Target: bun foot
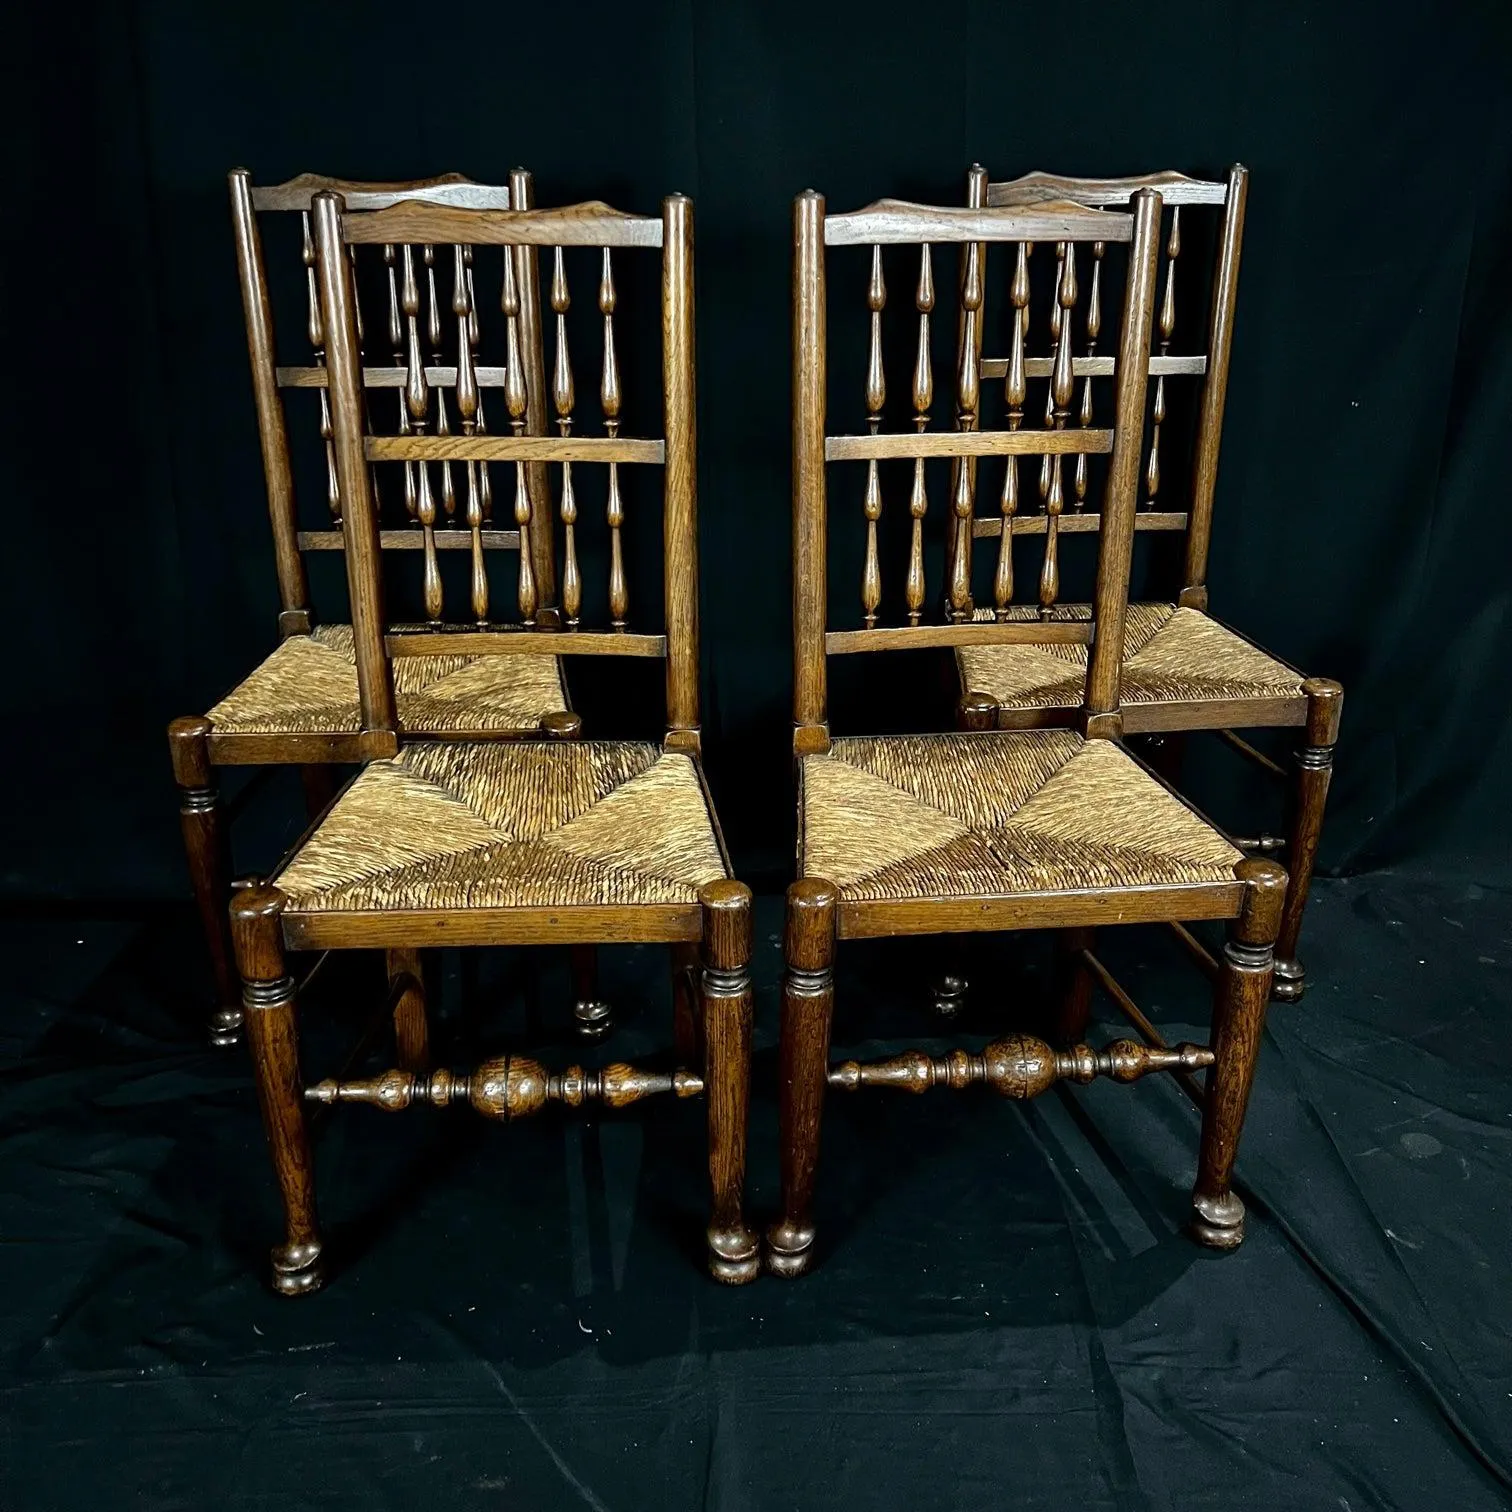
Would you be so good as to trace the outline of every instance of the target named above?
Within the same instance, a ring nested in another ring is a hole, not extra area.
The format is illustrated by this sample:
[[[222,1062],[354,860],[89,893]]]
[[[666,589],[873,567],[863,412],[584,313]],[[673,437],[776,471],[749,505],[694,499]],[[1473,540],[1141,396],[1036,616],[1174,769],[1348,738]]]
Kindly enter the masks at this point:
[[[1188,1234],[1195,1242],[1208,1248],[1224,1251],[1237,1249],[1245,1238],[1245,1208],[1240,1198],[1231,1192],[1220,1198],[1214,1198],[1198,1195],[1193,1196],[1193,1212],[1188,1227]]]
[[[709,1229],[708,1236],[710,1274],[716,1280],[728,1285],[742,1285],[754,1281],[758,1277],[760,1266],[760,1249],[757,1235],[747,1227],[728,1231]]]
[[[780,1222],[769,1228],[766,1239],[766,1268],[772,1275],[790,1279],[800,1277],[810,1269],[813,1256],[814,1231],[812,1227]]]
[[[1276,959],[1271,996],[1273,1000],[1284,1002],[1296,1002],[1302,998],[1306,989],[1305,972],[1300,961]]]
[[[321,1245],[316,1243],[277,1247],[272,1252],[272,1283],[274,1290],[283,1295],[294,1296],[315,1292],[323,1286],[325,1279]]]
[[[211,1016],[209,1023],[209,1043],[216,1048],[234,1048],[242,1042],[244,1022],[243,1009],[238,1005],[218,1007]]]

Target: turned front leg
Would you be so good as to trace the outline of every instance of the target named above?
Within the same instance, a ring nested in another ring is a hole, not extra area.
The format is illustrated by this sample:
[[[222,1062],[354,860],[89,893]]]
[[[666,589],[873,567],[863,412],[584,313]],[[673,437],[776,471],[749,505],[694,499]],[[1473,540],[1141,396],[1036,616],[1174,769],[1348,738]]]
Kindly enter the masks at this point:
[[[272,1284],[277,1291],[291,1296],[313,1291],[323,1285],[322,1248],[316,1213],[313,1171],[298,1062],[295,987],[285,963],[280,922],[286,898],[278,889],[262,885],[239,889],[231,906],[231,932],[242,982],[248,1040],[265,1130],[285,1211],[285,1242],[272,1251]]]
[[[1243,1241],[1245,1209],[1231,1185],[1236,1155],[1254,1075],[1273,976],[1273,950],[1287,887],[1287,874],[1276,862],[1252,859],[1239,862],[1234,871],[1246,887],[1241,912],[1230,928],[1216,981],[1211,1044],[1215,1059],[1207,1075],[1198,1170],[1189,1233],[1198,1243],[1217,1249],[1234,1249]]]
[[[767,1266],[773,1274],[790,1278],[803,1274],[811,1264],[814,1240],[813,1199],[827,1071],[834,998],[833,969],[837,891],[826,881],[805,878],[788,889],[785,935],[785,972],[780,1049],[779,1111],[782,1215],[767,1233]]]
[[[1278,1001],[1298,1001],[1305,991],[1305,972],[1297,956],[1298,941],[1314,869],[1332,773],[1334,751],[1342,709],[1343,689],[1338,683],[1325,679],[1307,679],[1302,686],[1308,698],[1307,744],[1296,753],[1297,768],[1291,804],[1287,859],[1290,880],[1277,939],[1273,995]]]
[[[734,1285],[750,1281],[758,1274],[759,1248],[756,1234],[745,1222],[743,1207],[753,1006],[750,970],[753,937],[750,888],[731,879],[708,884],[701,892],[704,931],[701,994],[706,1057],[705,1077],[712,1204],[708,1236],[710,1273],[717,1279]]]
[[[226,1048],[239,1042],[243,1025],[240,984],[234,963],[226,912],[230,888],[229,846],[207,746],[212,723],[202,716],[174,719],[168,731],[175,780],[179,788],[181,827],[195,900],[212,969],[216,1000],[209,1022],[209,1037],[213,1045]]]

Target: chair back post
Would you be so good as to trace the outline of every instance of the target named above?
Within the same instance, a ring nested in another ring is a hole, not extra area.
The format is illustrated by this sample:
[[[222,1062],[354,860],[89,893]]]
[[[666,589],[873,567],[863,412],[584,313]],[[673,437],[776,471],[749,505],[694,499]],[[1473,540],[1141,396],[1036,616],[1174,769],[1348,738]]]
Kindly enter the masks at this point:
[[[300,551],[290,455],[284,410],[277,386],[271,301],[267,284],[259,227],[252,201],[251,174],[240,167],[228,175],[234,238],[251,367],[251,372],[280,598],[279,628],[283,636],[308,632],[311,626],[306,575]]]
[[[526,379],[525,435],[546,436],[548,423],[538,246],[521,244],[512,248],[519,295],[519,332]],[[531,554],[539,606],[536,622],[546,628],[559,622],[555,553],[555,513],[545,461],[535,461],[526,465],[527,489],[531,504]],[[533,178],[528,170],[515,168],[509,174],[510,204],[515,210],[535,209]]]
[[[825,631],[827,607],[827,539],[825,453],[827,344],[824,229],[825,199],[812,189],[798,196],[794,204],[793,319],[793,471],[794,754],[822,753],[828,749]]]
[[[1118,700],[1141,462],[1162,207],[1161,194],[1144,188],[1130,197],[1134,223],[1118,359],[1114,444],[1106,481],[1093,610],[1096,637],[1090,652],[1082,718],[1083,733],[1090,737],[1117,737],[1122,731]]]
[[[385,651],[379,528],[362,441],[364,435],[362,377],[352,265],[342,237],[343,200],[339,194],[324,192],[315,195],[312,205],[332,417],[333,441],[340,496],[343,501],[342,523],[362,726],[364,731],[398,731],[392,669]]]
[[[697,513],[693,205],[685,195],[672,195],[663,201],[662,302],[664,415],[664,505],[663,510],[665,625],[667,640],[666,687],[667,747],[699,751],[699,590]]]
[[[1194,458],[1192,492],[1180,605],[1206,610],[1208,599],[1206,576],[1214,498],[1231,352],[1248,184],[1248,169],[1237,163],[1230,169],[1214,278],[1207,359],[1207,371],[1203,387]]]

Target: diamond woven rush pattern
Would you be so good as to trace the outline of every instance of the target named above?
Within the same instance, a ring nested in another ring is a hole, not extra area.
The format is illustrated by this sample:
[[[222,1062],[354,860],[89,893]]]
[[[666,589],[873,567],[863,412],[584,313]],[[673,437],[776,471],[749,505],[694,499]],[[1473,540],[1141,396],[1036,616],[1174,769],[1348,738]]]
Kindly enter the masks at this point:
[[[294,911],[359,911],[683,903],[696,901],[700,886],[728,875],[693,761],[649,745],[621,742],[529,742],[518,744],[417,744],[364,770],[276,879]]]
[[[1084,741],[1069,731],[1047,731],[837,740],[828,754],[803,760],[803,872],[835,882],[845,897],[859,900],[966,896],[1229,881],[1241,854],[1111,741]]]
[[[401,729],[412,734],[465,732],[494,733],[538,730],[542,714],[567,708],[559,662],[554,656],[522,654],[481,656],[407,656],[394,659],[396,704]],[[361,723],[351,626],[329,625],[284,640],[251,674],[208,713],[213,724],[223,733],[356,733]]]
[[[1301,695],[1300,675],[1201,612],[1165,604],[1131,604],[1128,609],[1120,697],[1124,704],[1198,701],[1221,701]],[[968,690],[988,694],[1008,708],[1076,708],[1082,701],[1087,655],[1084,645],[1023,645],[960,647],[957,657],[963,683]],[[1086,606],[1061,606],[1052,618],[1086,618]],[[1025,619],[1036,617],[1031,605],[1011,617]],[[978,618],[992,619],[991,610],[979,612]]]

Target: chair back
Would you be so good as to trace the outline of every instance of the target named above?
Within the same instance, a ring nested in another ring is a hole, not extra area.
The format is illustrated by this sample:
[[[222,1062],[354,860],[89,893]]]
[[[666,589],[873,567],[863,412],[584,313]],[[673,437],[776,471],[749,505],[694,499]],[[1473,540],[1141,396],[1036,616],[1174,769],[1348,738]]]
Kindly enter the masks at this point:
[[[943,208],[885,200],[850,214],[827,216],[823,197],[811,191],[797,198],[794,211],[794,394],[793,441],[795,745],[799,753],[827,749],[827,656],[894,649],[1020,642],[1090,645],[1083,723],[1103,733],[1096,716],[1115,716],[1133,532],[1154,297],[1160,194],[1142,189],[1123,213],[1050,200],[1027,208]],[[1005,426],[982,429],[976,327],[981,319],[986,251],[994,243],[1014,250],[1014,307],[1028,311],[1028,247],[1046,241],[1061,248],[1052,300],[1066,331],[1079,302],[1085,253],[1123,242],[1130,247],[1112,427],[1073,424],[1074,373],[1070,341],[1061,342],[1049,373],[1046,424],[1026,426],[1027,377],[1022,320],[1016,323]],[[1013,551],[1000,555],[994,590],[996,610],[990,622],[973,620],[970,557],[977,489],[991,468],[1002,468],[1003,519],[1017,518],[1022,459],[1038,464],[1044,481],[1043,546],[1032,605],[1016,605]],[[865,288],[870,327],[865,382],[866,433],[831,435],[826,431],[828,354],[827,249],[869,247],[869,269],[855,267],[856,285]],[[828,626],[827,464],[865,462],[865,542],[860,574],[861,624],[855,629]],[[1095,596],[1089,613],[1067,614],[1060,604],[1059,540],[1069,487],[1085,457],[1108,455]],[[887,390],[882,329],[887,291],[884,249],[907,246],[918,338],[911,375],[912,427],[891,432],[882,425]],[[937,299],[934,245],[959,246],[960,351],[950,429],[930,429],[935,384],[930,340]],[[880,462],[911,459],[908,552],[902,579],[902,624],[881,624],[885,590],[878,529],[884,507]],[[933,511],[945,529],[944,623],[927,623],[925,529],[931,514],[927,460],[951,458],[949,494]]]
[[[553,210],[479,209],[407,199],[373,211],[353,211],[334,191],[316,196],[314,228],[331,392],[335,462],[342,497],[353,501],[343,516],[364,727],[393,727],[392,657],[527,654],[659,657],[665,661],[668,746],[697,749],[699,731],[692,204],[684,195],[668,197],[658,218],[625,214],[597,201]],[[391,434],[375,434],[370,407],[365,414],[352,252],[369,244],[391,248],[399,270],[405,349],[402,373],[406,422]],[[617,330],[616,258],[659,251],[663,435],[654,438],[622,434],[624,397]],[[621,468],[661,467],[664,624],[659,631],[632,630]],[[378,503],[382,475],[397,468],[414,479],[415,513],[408,534],[422,561],[425,622],[398,626],[384,619]],[[556,325],[551,400],[557,436],[532,435],[527,427],[533,386],[525,357],[521,269],[544,248],[551,249],[551,303]],[[481,316],[471,256],[501,247],[505,363],[497,378],[504,390],[509,432],[483,430],[473,332]],[[597,434],[580,423],[573,365],[568,345],[569,262],[581,256],[591,262],[602,332]],[[433,248],[436,277],[448,286],[456,423],[442,433],[420,323],[419,270]],[[607,568],[603,599],[608,622],[595,629],[588,622],[578,536],[580,491],[586,469],[602,469]],[[490,464],[514,476],[510,496],[519,565],[513,604],[501,604],[493,591],[485,559],[493,532],[485,492]],[[470,554],[466,604],[448,598],[441,571],[444,505],[431,472],[454,469],[458,545]],[[550,497],[529,487],[533,466],[558,468],[562,547],[560,609],[547,604],[535,541],[552,539]]]
[[[344,550],[342,501],[334,455],[323,314],[318,293],[311,209],[315,194],[337,192],[351,211],[376,211],[407,200],[470,208],[505,210],[533,203],[531,175],[521,168],[511,173],[509,185],[479,185],[456,173],[406,182],[359,182],[306,173],[276,185],[255,186],[247,169],[234,169],[229,176],[232,218],[280,595],[282,635],[306,633],[313,627],[304,554]],[[392,247],[382,248],[382,265],[369,280],[376,304],[386,289],[386,320],[364,319],[360,301],[355,307],[364,386],[395,391],[387,402],[401,427],[407,422],[404,389],[411,310],[435,395],[434,422],[439,434],[449,434],[454,421],[446,396],[456,383],[456,365],[444,363],[443,338],[450,328],[434,247],[426,246],[415,265],[406,269]],[[304,276],[304,353],[281,352],[275,339],[274,302],[263,248],[262,217],[299,215]],[[291,417],[285,397],[291,389],[315,392],[325,456],[324,503],[301,521],[289,437]],[[518,268],[521,355],[533,397],[526,414],[526,433],[544,434],[546,421],[537,261],[532,250]],[[408,549],[419,543],[412,529],[418,503],[416,476],[410,469],[404,483],[404,516],[384,520],[383,548]],[[455,528],[455,483],[449,465],[441,471],[442,548],[465,544],[466,533]],[[549,534],[537,541],[536,574],[546,603],[555,602]],[[478,327],[474,320],[472,361],[478,389],[503,388],[504,367],[484,365],[477,349]],[[550,514],[545,465],[533,465],[528,482],[544,517]],[[489,549],[518,549],[514,531],[488,532]],[[484,424],[480,397],[477,424]]]

